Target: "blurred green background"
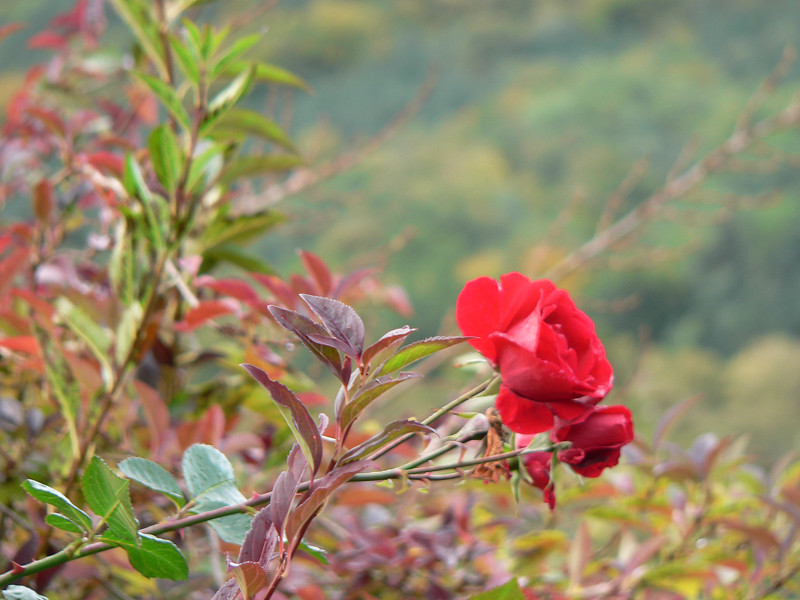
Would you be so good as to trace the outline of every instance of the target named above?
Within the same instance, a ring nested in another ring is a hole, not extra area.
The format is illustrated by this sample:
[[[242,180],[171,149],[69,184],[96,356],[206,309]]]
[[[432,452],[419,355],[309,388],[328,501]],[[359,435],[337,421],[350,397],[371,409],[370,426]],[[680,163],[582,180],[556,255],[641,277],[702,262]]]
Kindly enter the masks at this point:
[[[263,12],[265,3],[240,0],[199,6],[198,20],[240,19],[243,32],[264,31],[256,52],[306,79],[315,93],[261,94],[262,108],[277,111],[312,163],[320,164],[379,133],[417,93],[432,68],[437,72],[431,96],[401,131],[346,172],[280,205],[290,221],[257,248],[284,275],[301,270],[295,248],[315,250],[339,272],[378,263],[386,280],[406,288],[416,312],[409,322],[427,334],[455,331],[451,313],[460,287],[470,278],[519,270],[534,278],[592,235],[606,201],[638,160],[650,166],[619,208],[623,213],[661,187],[684,146],[693,139],[700,156],[726,139],[749,98],[797,38],[800,4],[787,0],[502,0],[293,0]],[[561,282],[596,321],[617,372],[617,388],[607,402],[632,404],[645,439],[668,407],[695,394],[704,395],[674,435],[684,443],[703,431],[752,435],[752,449],[770,460],[800,445],[800,178],[797,171],[798,134],[793,130],[775,136],[742,159],[755,168],[713,177],[660,221],[643,229],[632,245],[591,264]],[[47,59],[47,51],[20,51],[22,41],[71,4],[69,0],[34,0],[0,7],[0,22],[23,20],[29,27],[0,46],[0,102],[5,102],[30,64]],[[796,64],[756,116],[765,116],[785,105],[797,90],[800,72]],[[712,203],[772,191],[780,193],[746,210],[723,210]],[[536,250],[565,206],[575,197],[582,198],[562,231]],[[369,319],[373,336],[405,322],[405,318],[377,311]],[[103,52],[125,51],[128,41],[114,18]]]

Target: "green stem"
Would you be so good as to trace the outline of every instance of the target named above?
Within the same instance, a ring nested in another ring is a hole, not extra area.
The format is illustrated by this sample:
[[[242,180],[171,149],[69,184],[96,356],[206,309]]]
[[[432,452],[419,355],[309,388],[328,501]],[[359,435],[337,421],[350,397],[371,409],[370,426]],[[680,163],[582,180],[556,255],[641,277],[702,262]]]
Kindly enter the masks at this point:
[[[448,413],[468,400],[478,395],[490,387],[499,377],[494,377],[467,391],[433,413],[421,422],[429,426]],[[370,458],[374,460],[383,456],[398,446],[412,438],[415,434],[411,433],[400,437],[395,441],[374,454]]]
[[[438,478],[434,476],[428,477],[429,473],[447,470],[456,470],[464,467],[502,460],[539,451],[543,449],[521,449],[501,454],[462,461],[451,464],[404,469],[398,468],[369,473],[355,474],[348,482],[364,482],[400,479],[416,479],[421,480]],[[90,543],[75,551],[74,547],[70,546],[54,554],[8,571],[0,575],[0,587],[4,586],[36,573],[116,547],[102,542]],[[270,501],[272,492],[254,496],[243,503],[223,507],[213,510],[156,524],[144,528],[139,532],[154,535],[158,535],[181,529],[233,514],[245,513],[251,508],[266,504]],[[298,486],[298,493],[308,491],[312,482],[305,482]],[[457,472],[443,477],[447,478],[460,476]]]

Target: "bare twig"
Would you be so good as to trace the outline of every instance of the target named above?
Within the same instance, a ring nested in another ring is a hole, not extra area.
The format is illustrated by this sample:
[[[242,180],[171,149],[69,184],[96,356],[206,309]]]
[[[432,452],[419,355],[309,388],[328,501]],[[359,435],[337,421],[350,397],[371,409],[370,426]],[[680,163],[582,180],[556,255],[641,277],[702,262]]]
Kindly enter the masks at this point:
[[[756,142],[760,141],[774,133],[797,125],[800,120],[800,101],[794,102],[784,109],[745,129],[738,129],[726,140],[702,159],[686,170],[625,215],[598,232],[589,240],[558,263],[549,271],[548,277],[558,280],[575,271],[604,252],[618,245],[643,225],[657,218],[669,202],[686,195],[713,174],[723,169],[731,157],[746,150]]]
[[[396,114],[386,126],[359,146],[343,153],[327,162],[317,166],[297,170],[283,182],[269,186],[259,195],[247,203],[240,203],[234,210],[240,214],[255,214],[291,195],[297,194],[339,174],[355,166],[397,134],[402,128],[423,106],[432,92],[437,78],[437,69],[431,69],[416,94],[401,111]]]

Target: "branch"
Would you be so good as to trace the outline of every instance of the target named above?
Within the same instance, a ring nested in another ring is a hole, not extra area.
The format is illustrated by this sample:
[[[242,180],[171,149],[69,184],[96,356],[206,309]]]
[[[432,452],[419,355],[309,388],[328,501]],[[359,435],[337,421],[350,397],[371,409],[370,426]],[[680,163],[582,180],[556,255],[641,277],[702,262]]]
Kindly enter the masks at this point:
[[[718,172],[728,164],[730,158],[746,150],[754,144],[775,133],[797,125],[800,121],[800,101],[795,101],[783,110],[754,124],[736,128],[731,136],[702,159],[676,177],[669,179],[665,185],[646,200],[628,213],[611,224],[599,230],[592,238],[559,262],[547,273],[547,277],[556,280],[562,279],[602,253],[623,241],[644,224],[654,219],[668,203],[687,194],[711,175]]]
[[[392,480],[396,479],[431,480],[461,478],[461,474],[457,472],[460,468],[504,460],[543,450],[525,448],[490,456],[460,461],[456,463],[413,468],[406,470],[398,468],[368,473],[355,474],[348,483]],[[0,575],[0,587],[9,584],[36,573],[62,565],[68,562],[93,555],[117,547],[103,542],[93,542],[77,550],[71,545],[54,554],[21,566],[17,565],[11,570]],[[264,505],[271,501],[272,491],[252,497],[244,503],[227,506],[185,517],[173,519],[143,528],[139,532],[156,536],[213,520],[221,517],[248,512],[252,508]],[[308,491],[312,484],[311,480],[298,485],[297,493]],[[454,469],[456,473],[438,475],[430,475],[430,473]]]
[[[396,114],[386,126],[358,147],[345,152],[321,165],[297,170],[283,182],[268,187],[260,194],[247,203],[242,203],[236,208],[236,212],[244,214],[253,214],[259,212],[289,196],[299,193],[339,174],[355,166],[397,134],[408,121],[421,109],[434,89],[438,76],[437,69],[431,69],[415,95],[400,112]]]

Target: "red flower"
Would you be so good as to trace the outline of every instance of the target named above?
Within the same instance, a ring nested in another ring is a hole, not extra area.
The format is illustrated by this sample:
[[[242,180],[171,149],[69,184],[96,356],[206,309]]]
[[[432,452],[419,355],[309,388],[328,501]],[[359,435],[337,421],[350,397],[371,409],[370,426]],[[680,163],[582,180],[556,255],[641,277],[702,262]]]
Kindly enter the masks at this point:
[[[576,307],[566,291],[559,289],[549,280],[531,280],[517,272],[501,276],[500,283],[486,276],[468,282],[458,297],[456,311],[457,322],[464,335],[476,337],[469,342],[499,369],[503,382],[496,404],[504,423],[517,433],[537,433],[550,429],[554,423],[553,415],[566,419],[576,419],[604,397],[613,385],[613,372],[591,319]]]
[[[572,441],[572,445],[568,450],[559,451],[558,456],[560,461],[569,464],[574,471],[586,477],[598,477],[605,467],[613,467],[618,463],[622,447],[633,440],[633,423],[629,409],[623,406],[598,406],[578,420],[570,422],[559,422],[550,435],[553,442]]]
[[[523,463],[526,470],[530,476],[534,486],[542,490],[545,502],[547,503],[551,511],[554,509],[556,502],[553,483],[550,477],[552,453],[548,452],[534,452],[523,457]]]

